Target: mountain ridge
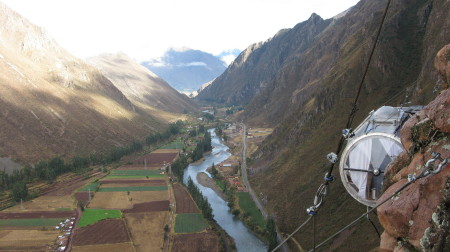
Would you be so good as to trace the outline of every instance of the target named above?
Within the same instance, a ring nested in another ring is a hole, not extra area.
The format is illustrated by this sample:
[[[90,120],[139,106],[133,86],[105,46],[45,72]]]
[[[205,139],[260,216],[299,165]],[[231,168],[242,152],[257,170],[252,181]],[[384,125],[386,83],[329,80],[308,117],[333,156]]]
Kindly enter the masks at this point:
[[[40,160],[59,156],[65,159],[78,155],[88,155],[105,152],[113,147],[126,145],[134,139],[140,139],[157,130],[162,129],[169,122],[183,117],[179,114],[167,113],[160,115],[160,111],[148,106],[136,106],[107,78],[98,70],[72,55],[61,47],[42,29],[34,25],[4,4],[0,2],[0,66],[0,89],[0,142],[0,156],[7,157],[22,164],[32,164]]]

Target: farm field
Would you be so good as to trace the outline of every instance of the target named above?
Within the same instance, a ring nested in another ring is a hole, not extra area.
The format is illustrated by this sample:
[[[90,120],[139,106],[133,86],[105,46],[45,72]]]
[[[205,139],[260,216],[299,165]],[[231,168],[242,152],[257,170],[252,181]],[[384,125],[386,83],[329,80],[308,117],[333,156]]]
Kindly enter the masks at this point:
[[[191,234],[187,234],[175,235],[171,251],[174,252],[210,252],[219,251],[219,240],[216,234],[212,231],[207,232]],[[187,246],[185,245],[190,244]]]
[[[75,215],[75,211],[37,211],[29,212],[23,211],[21,212],[0,212],[0,219],[23,219],[44,218],[63,218],[70,217]]]
[[[73,243],[74,246],[94,245],[99,244],[103,244],[120,243],[129,242],[130,238],[127,231],[125,223],[123,219],[104,219],[88,226],[81,228],[77,229],[74,236]]]
[[[168,187],[166,186],[128,186],[124,187],[107,187],[103,188],[103,187],[98,190],[98,192],[115,192],[142,191],[161,191],[168,190]]]
[[[156,179],[136,180],[128,180],[124,179],[122,180],[116,179],[114,180],[106,180],[101,182],[101,184],[102,188],[111,187],[115,187],[136,186],[166,186],[167,184],[165,180],[160,179]]]
[[[164,175],[160,174],[160,171],[158,170],[113,170],[110,174],[110,176],[147,176],[151,177],[156,176],[164,177]]]
[[[1,212],[11,212],[32,211],[52,211],[56,210],[60,208],[66,208],[75,209],[74,199],[68,196],[41,196],[29,201],[23,202],[22,206],[19,204],[4,210]]]
[[[30,219],[0,219],[0,227],[23,227],[40,226],[38,227],[54,226],[58,224],[61,220],[61,218],[34,218]]]
[[[164,227],[168,220],[169,211],[162,211],[164,212],[140,213],[135,213],[125,214],[125,218],[126,222],[131,234],[131,238],[137,252],[147,252],[160,251],[163,246],[164,241],[163,239]]]
[[[37,230],[3,230],[3,228],[0,232],[0,251],[11,251],[15,250],[24,251],[42,251],[46,250],[47,245],[53,244],[52,243],[58,235],[58,231],[53,230],[49,231]]]
[[[87,191],[95,192],[98,188],[100,185],[100,183],[98,182],[92,182],[94,183],[90,183],[84,186],[77,191],[82,192],[89,192]]]
[[[200,212],[195,203],[188,192],[179,184],[174,184],[173,187],[175,196],[176,204],[176,213],[198,213]]]
[[[104,219],[115,218],[121,218],[122,214],[120,210],[114,210],[94,209],[85,209],[83,212],[81,217],[78,223],[78,227],[84,227],[97,222]]]
[[[253,200],[248,192],[237,192],[238,199],[239,203],[239,208],[240,208],[252,218],[255,222],[257,224],[262,228],[264,228],[266,224],[264,219],[261,213],[255,204]]]
[[[89,205],[90,208],[113,209],[126,209],[131,208],[133,204],[146,202],[153,201],[168,200],[169,198],[168,190],[163,191],[132,191],[128,194],[127,192],[97,192]]]
[[[123,214],[130,213],[142,213],[149,212],[168,211],[169,209],[170,200],[164,200],[162,201],[156,201],[134,204],[132,208],[123,210]]]
[[[103,244],[95,245],[75,246],[73,246],[71,251],[74,252],[94,252],[92,251],[99,252],[132,252],[134,251],[133,246],[130,242],[127,242],[123,243]]]
[[[200,232],[204,230],[209,227],[209,225],[203,217],[203,215],[199,213],[189,213],[187,214],[178,214],[176,215],[175,224],[175,233],[193,233]]]
[[[178,155],[178,150],[173,150],[170,152],[153,152],[141,157],[131,162],[135,165],[139,164],[144,165],[151,165],[149,166],[158,165],[162,165],[165,163],[173,162],[177,157]]]

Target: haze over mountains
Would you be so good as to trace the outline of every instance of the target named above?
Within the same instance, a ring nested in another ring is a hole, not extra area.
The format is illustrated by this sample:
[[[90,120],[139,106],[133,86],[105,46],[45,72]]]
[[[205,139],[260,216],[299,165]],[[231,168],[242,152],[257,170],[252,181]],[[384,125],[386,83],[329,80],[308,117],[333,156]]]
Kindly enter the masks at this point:
[[[195,50],[187,48],[176,49],[172,48],[167,51],[161,58],[154,59],[142,62],[141,64],[165,80],[174,88],[181,92],[190,92],[197,91],[202,84],[209,82],[224,72],[228,64],[224,60],[230,61],[235,55],[239,54],[239,50],[232,50],[224,52],[218,56],[213,55],[199,50]]]
[[[311,206],[317,187],[323,180],[323,176],[329,164],[325,157],[329,153],[336,150],[341,131],[345,125],[377,31],[387,1],[362,0],[340,18],[325,20],[314,14],[307,20],[290,29],[282,30],[269,40],[251,45],[241,53],[222,75],[217,78],[196,97],[199,101],[225,105],[244,105],[244,112],[237,118],[255,127],[268,126],[275,127],[274,132],[260,146],[252,157],[251,181],[257,192],[268,198],[266,207],[276,220],[282,233],[291,233],[305,217],[304,210]],[[426,104],[437,94],[433,92],[438,77],[432,66],[437,51],[450,41],[450,2],[443,0],[399,0],[391,4],[378,44],[363,87],[353,128],[369,113],[384,104],[397,106],[405,102],[416,104]],[[334,182],[327,198],[326,210],[320,212],[321,218],[316,219],[316,226],[321,227],[320,234],[316,233],[316,239],[322,240],[352,220],[366,209],[348,196],[340,182]],[[330,245],[332,251],[338,247],[340,251],[361,251],[360,248],[372,248],[378,246],[378,239],[369,223],[365,223],[351,230],[351,242],[344,242],[345,237],[337,244]],[[305,248],[311,248],[312,229],[307,228],[294,237]]]
[[[28,21],[2,3],[0,3],[0,66],[0,119],[0,156],[9,157],[22,163],[31,163],[58,155],[65,158],[75,155],[85,155],[106,150],[129,143],[134,139],[139,139],[157,130],[163,129],[168,122],[181,118],[176,113],[195,109],[195,105],[189,100],[170,88],[166,83],[147,73],[151,86],[145,87],[149,93],[151,88],[161,90],[156,94],[158,98],[153,103],[150,95],[143,96],[137,103],[139,97],[133,96],[133,89],[142,87],[135,83],[117,88],[115,84],[98,70],[70,54],[62,48],[43,30]],[[135,74],[143,69],[132,70],[135,66],[122,61],[122,68]],[[169,105],[164,106],[156,104],[168,100],[174,101]],[[145,73],[140,75],[140,82],[144,77]],[[124,82],[130,83],[131,79]]]

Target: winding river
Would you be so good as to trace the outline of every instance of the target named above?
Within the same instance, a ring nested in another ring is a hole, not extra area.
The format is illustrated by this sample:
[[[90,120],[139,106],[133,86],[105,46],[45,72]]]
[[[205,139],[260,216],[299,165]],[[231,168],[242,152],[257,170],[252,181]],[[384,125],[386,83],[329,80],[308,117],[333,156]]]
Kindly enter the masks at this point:
[[[217,164],[227,159],[231,155],[228,150],[228,147],[222,143],[220,139],[215,133],[213,129],[209,129],[210,134],[211,132],[213,150],[210,154],[206,155],[204,161],[194,165],[192,164],[187,167],[184,174],[184,180],[186,184],[189,176],[200,190],[204,196],[206,196],[213,210],[214,218],[217,222],[234,240],[238,251],[241,252],[263,252],[267,251],[267,246],[260,240],[238,219],[233,216],[230,211],[226,201],[222,200],[212,189],[200,185],[197,180],[197,173],[204,172],[211,176],[205,170],[213,164]]]

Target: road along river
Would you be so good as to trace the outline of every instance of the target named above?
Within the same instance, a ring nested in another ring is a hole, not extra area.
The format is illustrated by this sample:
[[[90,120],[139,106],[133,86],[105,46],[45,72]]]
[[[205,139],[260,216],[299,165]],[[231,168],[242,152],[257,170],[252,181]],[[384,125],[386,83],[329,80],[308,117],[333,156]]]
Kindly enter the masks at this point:
[[[237,248],[239,252],[263,252],[267,251],[267,246],[260,240],[238,219],[232,215],[227,204],[227,202],[220,198],[212,189],[205,187],[198,183],[197,178],[197,173],[204,172],[210,176],[210,174],[205,170],[213,164],[217,164],[227,159],[231,155],[228,150],[228,147],[222,143],[220,139],[215,133],[213,129],[210,129],[213,149],[211,153],[205,156],[203,162],[196,164],[190,164],[186,169],[184,175],[184,180],[186,184],[188,177],[190,177],[210,203],[213,210],[214,218],[219,225],[234,239]]]

